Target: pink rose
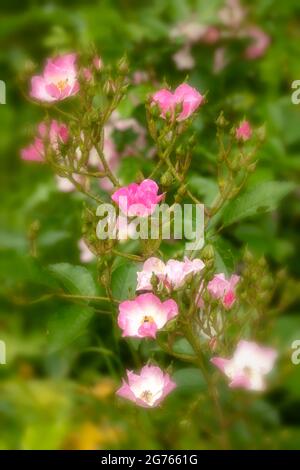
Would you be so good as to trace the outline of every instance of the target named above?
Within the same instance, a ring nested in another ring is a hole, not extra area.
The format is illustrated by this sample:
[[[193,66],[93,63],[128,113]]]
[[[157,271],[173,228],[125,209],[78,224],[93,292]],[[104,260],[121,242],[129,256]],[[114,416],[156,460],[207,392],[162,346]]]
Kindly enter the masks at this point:
[[[116,392],[118,396],[125,398],[144,408],[152,408],[158,406],[163,400],[177,385],[170,378],[169,374],[163,372],[159,367],[146,365],[141,370],[139,375],[131,371],[127,371],[127,382],[123,378],[123,383],[120,389]]]
[[[167,112],[170,112],[173,117],[175,113],[175,109],[177,104],[182,104],[182,111],[176,118],[177,121],[182,121],[186,119],[192,115],[200,105],[204,103],[204,98],[198,91],[187,84],[184,83],[177,87],[174,93],[166,89],[162,89],[155,93],[152,98],[153,103],[158,105],[161,111],[161,117],[165,118]]]
[[[232,307],[236,300],[235,289],[236,285],[239,281],[240,277],[236,275],[232,275],[229,280],[226,280],[225,275],[222,273],[215,275],[213,279],[209,282],[207,288],[209,292],[213,298],[221,300],[224,308],[229,309]]]
[[[30,96],[41,101],[51,102],[63,100],[78,93],[79,89],[79,83],[77,79],[76,54],[66,54],[58,57],[48,59],[42,75],[32,77],[31,82],[31,87]]]
[[[149,257],[144,263],[142,271],[137,272],[137,291],[144,290],[151,291],[152,289],[151,279],[153,274],[160,280],[163,281],[165,277],[165,273],[166,267],[165,263],[159,259],[155,257]]]
[[[215,357],[211,359],[211,362],[221,370],[230,380],[229,386],[232,388],[243,388],[256,391],[263,391],[265,388],[264,376],[272,370],[277,357],[277,353],[274,349],[260,346],[254,342],[240,340],[231,359],[228,359],[220,357]]]
[[[183,286],[187,278],[191,274],[195,274],[201,271],[205,266],[201,259],[190,260],[186,257],[181,261],[170,259],[166,264],[158,258],[152,257],[145,261],[142,271],[137,273],[137,290],[152,290],[151,277],[152,279],[153,274],[157,277],[161,284],[163,286],[168,290],[177,289]]]
[[[123,331],[122,336],[136,337],[140,338],[149,337],[155,338],[157,331],[163,328],[168,321],[178,315],[178,307],[175,301],[171,299],[161,302],[160,299],[151,293],[138,295],[134,300],[127,300],[122,302],[119,306],[118,324],[122,331]]]
[[[136,216],[143,217],[151,215],[154,211],[157,204],[161,201],[165,194],[158,195],[157,193],[159,188],[155,181],[146,178],[141,184],[133,183],[114,192],[111,199],[116,203],[124,214],[130,216]]]
[[[236,139],[239,140],[246,141],[250,139],[252,135],[252,129],[248,121],[243,121],[239,124],[241,125],[236,129]]]
[[[23,160],[39,162],[44,162],[45,156],[45,143],[48,141],[54,151],[58,151],[59,145],[67,143],[69,138],[69,134],[67,126],[63,124],[58,123],[56,120],[52,120],[49,127],[43,122],[38,125],[38,134],[36,138],[35,136],[34,142],[27,147],[21,150],[21,157]]]

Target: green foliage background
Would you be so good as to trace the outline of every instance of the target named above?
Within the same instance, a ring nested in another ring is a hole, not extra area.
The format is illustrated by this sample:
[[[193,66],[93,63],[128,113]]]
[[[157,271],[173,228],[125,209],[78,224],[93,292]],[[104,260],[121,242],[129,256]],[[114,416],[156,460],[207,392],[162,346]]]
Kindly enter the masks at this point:
[[[28,82],[23,77],[33,61],[39,66],[51,54],[70,50],[87,51],[95,44],[105,62],[115,61],[127,52],[132,70],[147,70],[161,83],[165,77],[172,86],[182,82],[186,74],[176,70],[171,57],[181,44],[169,41],[170,26],[192,15],[194,19],[203,22],[215,22],[222,0],[173,0],[23,1],[1,1],[0,58],[0,78],[7,84],[7,104],[0,106],[1,197],[0,254],[0,339],[7,343],[7,365],[0,365],[0,449],[77,448],[217,448],[218,428],[211,434],[202,427],[203,422],[212,430],[215,424],[206,407],[206,391],[200,375],[173,362],[174,375],[179,387],[161,409],[148,412],[117,401],[114,392],[126,368],[139,368],[141,358],[154,354],[170,365],[155,345],[132,343],[129,348],[120,340],[111,315],[103,312],[107,306],[73,303],[50,294],[61,287],[73,294],[101,295],[93,263],[87,267],[80,264],[77,243],[81,236],[82,196],[57,192],[52,173],[42,165],[27,165],[19,159],[19,150],[27,141],[42,116],[41,110],[27,103]],[[225,406],[232,406],[245,417],[237,419],[230,430],[232,446],[236,448],[300,448],[300,367],[290,362],[292,340],[300,338],[300,321],[299,310],[300,290],[299,237],[300,107],[291,104],[291,83],[300,77],[299,1],[255,0],[243,3],[249,7],[251,20],[262,27],[272,38],[271,45],[263,59],[249,62],[240,59],[238,45],[230,45],[231,63],[218,75],[211,74],[212,48],[198,46],[193,52],[197,64],[189,75],[189,82],[203,91],[208,91],[208,102],[194,124],[198,137],[190,184],[205,201],[209,201],[216,190],[213,175],[216,151],[214,119],[222,109],[228,118],[236,121],[246,116],[256,125],[266,124],[267,134],[266,142],[260,152],[260,162],[240,200],[224,210],[223,221],[226,227],[218,247],[219,265],[231,273],[245,244],[258,256],[265,254],[273,272],[286,271],[285,292],[286,312],[274,321],[264,340],[280,348],[281,356],[276,373],[276,387],[265,397],[246,398],[243,394],[229,392],[224,382],[222,397]],[[121,264],[115,269],[113,291],[123,299],[134,286],[135,268]],[[137,157],[123,162],[124,179],[134,180],[140,165],[146,165]],[[122,106],[123,116],[134,116],[145,124],[143,105],[134,108],[129,99]],[[151,89],[148,85],[139,85],[135,91],[143,101]],[[38,257],[31,257],[33,248],[37,250]]]

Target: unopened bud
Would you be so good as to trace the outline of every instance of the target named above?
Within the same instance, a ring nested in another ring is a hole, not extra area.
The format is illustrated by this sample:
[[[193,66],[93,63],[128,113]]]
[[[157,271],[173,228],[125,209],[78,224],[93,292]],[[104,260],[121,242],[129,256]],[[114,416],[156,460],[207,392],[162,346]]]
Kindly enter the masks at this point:
[[[113,96],[116,91],[116,86],[114,82],[110,79],[106,81],[103,87],[103,90],[104,92],[108,97]]]
[[[194,133],[188,140],[188,144],[190,147],[194,147],[197,141],[196,135]]]
[[[223,128],[227,126],[229,124],[227,120],[225,119],[223,111],[222,110],[218,117],[216,121],[216,125],[221,128]]]
[[[119,60],[119,61],[117,65],[118,70],[121,74],[126,75],[128,73],[129,69],[128,61],[126,55]]]
[[[170,187],[172,185],[173,181],[173,177],[171,173],[172,172],[166,171],[162,176],[160,180],[162,186],[166,187]]]
[[[102,59],[99,56],[95,56],[93,60],[93,64],[95,69],[99,71],[100,70],[102,69],[103,65]]]
[[[150,112],[153,118],[156,118],[160,116],[161,112],[161,111],[159,107],[155,102],[150,102],[153,104],[150,104]]]
[[[254,163],[249,164],[247,167],[248,172],[254,172],[256,168],[256,162],[252,162]]]
[[[266,261],[267,260],[263,257],[262,257],[258,260],[258,264],[261,268],[265,268],[267,264]]]
[[[206,265],[209,264],[210,264],[214,261],[215,255],[213,246],[211,244],[207,244],[202,250],[201,253],[201,257],[203,261]]]
[[[257,129],[256,132],[257,137],[260,142],[261,142],[265,141],[266,135],[266,127],[267,126],[263,125]]]
[[[169,120],[170,122],[170,120],[172,116],[171,112],[169,110],[167,113],[166,111],[165,118],[168,122]]]
[[[251,252],[247,249],[246,249],[244,254],[244,258],[245,262],[250,263],[253,261],[253,256]]]
[[[179,156],[183,154],[183,149],[182,145],[179,145],[176,149],[176,156]]]

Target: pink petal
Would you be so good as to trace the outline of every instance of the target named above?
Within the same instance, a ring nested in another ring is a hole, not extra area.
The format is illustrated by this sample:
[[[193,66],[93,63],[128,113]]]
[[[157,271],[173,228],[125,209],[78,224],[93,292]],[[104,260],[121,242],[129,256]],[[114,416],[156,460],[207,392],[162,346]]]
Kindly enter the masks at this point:
[[[228,364],[229,364],[230,361],[231,360],[220,357],[215,357],[211,359],[210,362],[220,369],[223,373],[225,373],[225,369]]]

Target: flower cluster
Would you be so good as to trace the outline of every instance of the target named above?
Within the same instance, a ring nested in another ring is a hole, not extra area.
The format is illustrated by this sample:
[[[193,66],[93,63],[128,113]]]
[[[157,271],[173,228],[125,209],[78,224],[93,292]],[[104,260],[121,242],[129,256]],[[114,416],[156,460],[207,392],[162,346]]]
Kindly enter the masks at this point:
[[[183,40],[183,46],[172,56],[178,70],[189,70],[195,67],[196,61],[193,55],[193,50],[198,46],[206,46],[212,51],[213,59],[213,70],[216,74],[221,72],[228,64],[232,59],[229,53],[227,43],[232,42],[240,43],[247,42],[246,46],[243,47],[242,58],[249,61],[258,59],[266,53],[271,41],[270,36],[262,29],[257,25],[252,23],[249,18],[249,10],[241,4],[240,0],[226,0],[224,6],[218,11],[217,20],[213,23],[201,23],[192,18],[180,22],[173,27],[170,33],[171,40],[176,40],[179,38]]]
[[[177,254],[163,262],[160,248],[161,240],[143,240],[139,254],[133,254],[117,249],[116,244],[123,239],[121,215],[132,218],[131,223],[136,223],[135,218],[148,220],[162,201],[167,198],[176,203],[188,200],[196,204],[201,203],[189,188],[186,179],[191,160],[195,137],[186,135],[192,121],[205,101],[203,94],[188,84],[183,82],[174,91],[164,88],[155,91],[149,98],[146,109],[149,132],[156,146],[154,157],[158,159],[148,178],[141,174],[137,180],[125,185],[116,174],[120,158],[134,154],[137,149],[141,151],[146,144],[146,131],[134,118],[121,118],[116,109],[125,94],[128,83],[126,76],[128,66],[124,58],[119,62],[115,76],[96,55],[88,65],[81,66],[75,53],[48,59],[42,74],[32,77],[30,95],[36,102],[47,102],[52,116],[51,103],[58,103],[68,99],[76,99],[76,110],[69,121],[64,123],[52,118],[39,123],[37,134],[32,143],[21,151],[22,160],[48,163],[57,174],[59,187],[64,191],[77,189],[94,203],[103,203],[101,191],[106,190],[106,201],[110,197],[119,214],[114,223],[119,235],[116,240],[97,240],[95,234],[96,219],[94,206],[88,207],[84,214],[83,237],[79,243],[81,261],[87,263],[97,257],[98,276],[107,292],[107,301],[119,304],[117,321],[122,337],[156,341],[164,352],[202,367],[202,354],[207,353],[211,362],[229,378],[229,386],[259,391],[265,390],[265,375],[272,370],[277,354],[275,350],[261,346],[251,341],[233,339],[228,349],[226,326],[235,323],[240,305],[239,291],[243,275],[216,272],[213,248],[208,245],[186,256]],[[207,208],[206,215],[209,222],[226,202],[237,195],[245,183],[248,175],[255,167],[253,151],[247,152],[247,141],[255,137],[251,124],[245,120],[231,129],[229,136],[224,136],[227,123],[222,113],[217,120],[217,138],[220,148],[218,163],[219,191],[211,207]],[[117,394],[143,407],[150,408],[157,407],[176,386],[169,374],[155,365],[143,366],[139,374],[127,370],[127,376]],[[110,286],[115,256],[140,262],[137,272],[135,294],[120,302],[113,298]],[[137,134],[133,144],[127,144],[120,152],[114,139],[114,131],[122,132],[132,130]],[[174,347],[178,338],[187,340],[194,353],[181,356]],[[219,40],[219,30],[211,28],[201,32],[201,40],[212,43]],[[104,98],[100,107],[95,107],[90,97],[98,93]],[[185,31],[193,42],[199,35],[198,29],[189,28]],[[253,57],[259,55],[253,44],[247,55]],[[231,27],[236,28],[242,18],[234,18]],[[228,19],[224,10],[222,14],[224,25]],[[96,179],[98,185],[91,185],[90,179]],[[221,355],[211,358],[212,350]],[[228,360],[227,355],[230,350],[235,351]],[[263,40],[251,31],[258,42]],[[228,148],[223,144],[230,141]],[[228,8],[234,3],[228,1]],[[63,113],[67,119],[70,113]]]

